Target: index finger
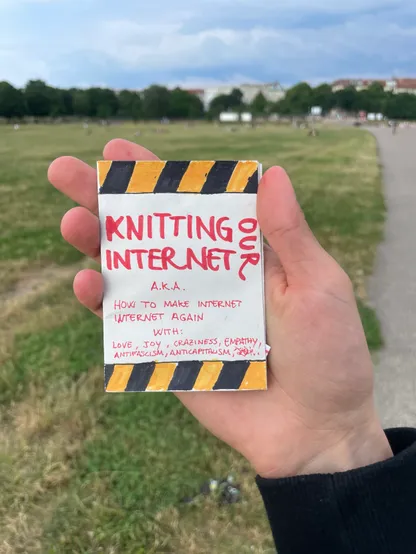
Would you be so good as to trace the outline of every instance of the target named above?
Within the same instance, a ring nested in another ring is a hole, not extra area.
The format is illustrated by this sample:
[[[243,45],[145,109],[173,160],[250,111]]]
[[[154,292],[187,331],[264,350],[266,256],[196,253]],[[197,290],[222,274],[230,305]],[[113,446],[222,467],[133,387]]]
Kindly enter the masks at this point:
[[[57,158],[50,166],[48,172],[48,178],[52,185],[64,194],[80,205],[85,207],[95,214],[98,213],[97,180],[96,170],[84,162],[74,157],[68,156]],[[126,140],[120,139],[114,139],[108,143],[104,149],[104,158],[110,160],[140,161],[153,160],[158,160],[157,156],[145,148]]]
[[[68,156],[63,156],[53,161],[48,170],[48,178],[51,184],[61,192],[74,201],[88,209],[96,215],[98,211],[97,182],[96,170],[92,168],[84,162],[74,157]]]

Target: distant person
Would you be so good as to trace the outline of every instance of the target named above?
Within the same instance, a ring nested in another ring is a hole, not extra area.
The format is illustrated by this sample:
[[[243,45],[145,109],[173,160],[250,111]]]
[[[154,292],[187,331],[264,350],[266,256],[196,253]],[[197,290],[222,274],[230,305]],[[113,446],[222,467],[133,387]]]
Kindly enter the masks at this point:
[[[350,280],[334,259],[320,246],[304,219],[290,181],[283,169],[275,167],[266,172],[259,187],[257,205],[259,222],[268,243],[265,247],[265,285],[267,336],[271,349],[268,360],[269,389],[262,392],[184,393],[176,395],[204,426],[247,458],[258,474],[257,483],[263,498],[279,554],[411,554],[416,552],[416,429],[397,429],[384,432],[374,406],[373,393],[373,368]],[[61,229],[64,237],[83,254],[96,258],[99,253],[99,227],[97,215],[96,170],[76,158],[65,157],[54,161],[49,170],[49,178],[53,185],[82,206],[70,210],[63,218]],[[74,290],[79,301],[97,315],[102,316],[103,281],[100,273],[86,268],[75,277]],[[155,160],[156,156],[141,146],[122,140],[113,140],[104,149],[104,158],[112,160]]]
[[[392,134],[395,135],[396,135],[397,131],[398,125],[397,121],[392,121]]]
[[[85,131],[87,136],[90,136],[92,134],[92,130],[91,130],[88,122],[86,120],[83,124],[83,128]]]

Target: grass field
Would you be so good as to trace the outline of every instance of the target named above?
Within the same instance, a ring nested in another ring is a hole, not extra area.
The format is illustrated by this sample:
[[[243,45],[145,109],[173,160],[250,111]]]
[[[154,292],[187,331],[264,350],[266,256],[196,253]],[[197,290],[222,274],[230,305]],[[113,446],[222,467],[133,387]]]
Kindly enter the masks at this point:
[[[75,303],[72,293],[72,277],[87,262],[59,238],[59,218],[72,204],[49,186],[45,176],[49,161],[62,154],[72,154],[94,164],[107,140],[117,136],[139,141],[165,159],[258,159],[266,166],[282,164],[290,173],[306,216],[323,245],[339,260],[354,282],[370,346],[376,349],[381,339],[375,314],[366,306],[365,277],[371,272],[375,248],[382,235],[384,209],[375,142],[371,135],[355,129],[323,129],[318,137],[310,139],[305,131],[283,128],[243,129],[233,133],[206,124],[194,127],[170,126],[157,134],[152,126],[141,126],[142,134],[136,138],[133,125],[94,128],[90,137],[78,125],[23,127],[18,133],[5,126],[0,128],[1,190],[0,233],[0,534],[0,553],[104,553],[108,554],[173,553],[273,553],[271,537],[251,471],[246,462],[203,430],[171,395],[103,395],[101,323]],[[242,503],[220,507],[213,498],[199,498],[192,506],[180,503],[182,497],[193,494],[209,477],[222,477],[232,473],[243,487]]]

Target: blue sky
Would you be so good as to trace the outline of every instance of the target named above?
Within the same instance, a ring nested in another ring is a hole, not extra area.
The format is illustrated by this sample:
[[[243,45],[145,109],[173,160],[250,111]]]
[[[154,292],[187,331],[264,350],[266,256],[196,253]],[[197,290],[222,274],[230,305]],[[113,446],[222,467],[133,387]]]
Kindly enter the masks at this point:
[[[336,4],[336,0],[155,0],[151,1],[131,0],[0,0],[0,18],[2,22],[0,37],[0,78],[21,87],[29,78],[41,78],[56,86],[80,86],[99,85],[117,88],[141,88],[152,83],[178,84],[191,87],[217,83],[234,83],[278,80],[285,85],[305,80],[315,83],[333,80],[340,77],[361,77],[416,76],[416,0],[347,0]]]

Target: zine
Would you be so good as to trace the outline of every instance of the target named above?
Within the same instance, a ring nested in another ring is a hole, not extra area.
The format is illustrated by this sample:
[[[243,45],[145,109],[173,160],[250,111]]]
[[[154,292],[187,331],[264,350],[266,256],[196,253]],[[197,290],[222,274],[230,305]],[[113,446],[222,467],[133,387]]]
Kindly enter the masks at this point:
[[[99,161],[98,166],[99,211],[101,238],[102,272],[104,280],[104,345],[105,389],[109,392],[159,391],[236,391],[263,390],[267,388],[262,237],[256,216],[256,200],[261,167],[256,161]]]

